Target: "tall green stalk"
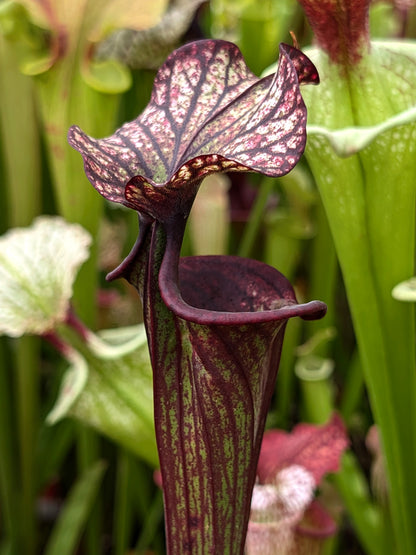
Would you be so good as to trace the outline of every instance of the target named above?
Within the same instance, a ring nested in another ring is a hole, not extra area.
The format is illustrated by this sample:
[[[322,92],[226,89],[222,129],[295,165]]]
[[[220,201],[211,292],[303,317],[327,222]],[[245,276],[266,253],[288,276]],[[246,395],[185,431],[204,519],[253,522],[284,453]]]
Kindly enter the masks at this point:
[[[3,184],[7,200],[7,210],[5,214],[8,226],[22,226],[29,225],[34,217],[40,213],[41,207],[40,149],[38,123],[35,110],[35,104],[33,84],[29,78],[20,73],[14,46],[0,32],[0,141],[2,149],[4,171]]]
[[[366,478],[353,452],[349,451],[343,454],[341,470],[331,477],[345,505],[347,513],[353,524],[358,539],[369,555],[389,555],[393,551],[392,540],[392,529],[390,523],[386,521],[382,509],[372,500]],[[334,387],[331,379],[332,369],[325,359],[316,359],[305,357],[304,361],[300,358],[297,364],[296,372],[301,382],[301,388],[305,415],[308,421],[321,424],[329,420],[335,409],[334,404]]]
[[[80,72],[85,31],[81,13],[77,13],[79,28],[75,24],[75,31],[66,55],[60,59],[46,72],[36,77],[36,83],[44,130],[57,210],[67,221],[80,223],[96,239],[103,214],[103,202],[87,185],[85,175],[79,165],[74,152],[68,147],[66,139],[67,130],[74,121],[82,121],[87,128],[99,135],[105,135],[111,133],[118,104],[118,96],[111,94],[104,94],[90,87],[84,80]],[[98,278],[97,263],[98,253],[96,241],[92,246],[89,258],[80,270],[74,288],[73,302],[78,314],[92,328],[96,327]],[[86,472],[99,458],[99,442],[95,432],[79,426],[77,446],[78,464],[81,472]],[[102,515],[100,503],[96,503],[90,516],[86,532],[86,542],[89,555],[99,555],[101,548],[100,542]],[[79,33],[77,44],[75,32]]]
[[[244,233],[238,251],[238,255],[242,257],[246,257],[250,255],[252,250],[260,228],[261,227],[265,209],[267,202],[275,184],[275,179],[268,177],[263,177],[261,181],[257,197],[250,214],[249,220],[245,228]]]
[[[10,534],[11,549],[16,549],[29,555],[35,552],[36,530],[34,513],[35,485],[34,449],[38,430],[39,391],[38,387],[39,365],[39,340],[32,337],[24,337],[14,342],[11,354],[13,365],[3,364],[1,369],[3,386],[7,389],[2,389],[2,421],[0,425],[0,435],[2,439],[0,470],[2,477],[2,502],[4,509],[6,533]],[[5,183],[7,226],[27,226],[41,210],[41,192],[39,136],[32,82],[18,71],[14,47],[0,34],[0,135],[2,140],[4,169],[3,183]],[[10,401],[14,390],[16,400],[13,415]],[[16,436],[18,464],[14,461]],[[12,377],[6,375],[11,369],[13,373]]]
[[[357,154],[342,159],[336,155],[320,132],[325,127],[333,145],[339,136],[331,130],[358,125],[370,126],[386,120],[405,108],[412,93],[400,78],[401,65],[400,48],[380,48],[379,54],[389,71],[374,64],[374,57],[366,59],[345,77],[336,76],[337,69],[321,56],[317,64],[322,79],[321,90],[307,92],[310,103],[310,122],[323,127],[311,128],[307,151],[308,160],[322,196],[343,274],[365,379],[375,420],[381,431],[390,487],[391,514],[396,536],[396,549],[401,553],[416,553],[416,532],[413,521],[416,511],[415,480],[416,454],[416,389],[414,319],[413,307],[393,300],[390,294],[394,284],[414,273],[414,224],[416,159],[414,142],[411,138],[415,128],[414,124],[384,132]],[[343,143],[345,154],[354,152],[361,136],[357,127]],[[416,70],[413,64],[406,68],[413,76]],[[404,52],[413,53],[408,46]]]
[[[11,382],[8,361],[6,355],[5,340],[1,337],[0,348],[0,450],[2,454],[0,458],[0,500],[2,515],[1,531],[2,537],[0,548],[5,545],[12,546],[17,546],[18,528],[18,523],[15,517],[19,508],[15,493],[17,488],[18,474],[15,463],[16,449],[13,430],[9,423],[13,421],[10,390],[11,392]]]
[[[20,523],[20,548],[27,554],[35,553],[37,530],[35,520],[35,486],[36,482],[34,453],[39,429],[39,342],[38,338],[28,336],[21,338],[17,341],[15,355],[15,377],[17,397],[17,430],[19,447],[20,465],[19,469],[21,482],[20,511],[15,516]]]
[[[47,151],[52,173],[53,188],[58,212],[68,221],[80,223],[94,238],[97,236],[103,211],[103,201],[91,192],[87,185],[85,175],[79,165],[75,154],[68,146],[66,140],[67,131],[73,121],[83,121],[86,127],[101,136],[111,133],[117,106],[117,98],[113,95],[104,95],[92,89],[83,81],[77,66],[78,58],[74,55],[60,61],[45,74],[37,77],[36,84],[39,95],[43,124],[46,133]],[[93,246],[89,260],[84,264],[79,274],[74,291],[74,303],[79,314],[89,325],[94,326],[96,317],[97,263],[97,247]]]

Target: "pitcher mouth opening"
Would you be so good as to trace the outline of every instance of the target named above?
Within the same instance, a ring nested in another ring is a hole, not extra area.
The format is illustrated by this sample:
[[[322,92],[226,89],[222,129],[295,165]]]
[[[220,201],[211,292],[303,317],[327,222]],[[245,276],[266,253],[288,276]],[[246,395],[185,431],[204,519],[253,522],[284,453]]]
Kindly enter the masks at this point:
[[[182,234],[167,235],[168,245],[165,250],[158,275],[159,290],[165,305],[179,318],[202,325],[234,325],[257,324],[269,322],[280,322],[298,316],[306,320],[320,319],[326,314],[327,308],[322,301],[313,301],[303,304],[298,304],[293,288],[287,278],[276,269],[260,261],[229,255],[215,255],[179,257]],[[147,241],[151,243],[149,247],[152,251],[156,222],[151,218],[141,216],[141,223],[137,240],[130,253],[118,267],[106,276],[108,281],[121,277],[127,277],[129,270]]]
[[[226,256],[212,255],[204,256],[185,257],[180,259],[178,273],[178,284],[173,283],[171,279],[167,279],[167,273],[162,270],[159,275],[159,284],[162,297],[166,305],[179,317],[202,324],[250,324],[280,321],[296,316],[308,319],[318,319],[326,314],[326,305],[318,300],[303,304],[298,304],[295,294],[288,280],[274,268],[261,262],[236,256]]]
[[[258,262],[235,256],[212,256],[182,257],[179,263],[179,289],[184,302],[196,308],[218,312],[247,312],[251,313],[274,310],[297,304],[293,290],[287,286],[283,288],[281,282],[287,280],[279,272]]]

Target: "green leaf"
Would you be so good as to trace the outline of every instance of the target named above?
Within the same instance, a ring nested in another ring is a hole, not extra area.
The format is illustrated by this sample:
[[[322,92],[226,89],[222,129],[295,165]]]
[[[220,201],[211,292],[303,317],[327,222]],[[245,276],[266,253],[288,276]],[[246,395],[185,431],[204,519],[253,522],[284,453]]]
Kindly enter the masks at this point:
[[[92,61],[84,63],[82,67],[82,75],[86,83],[92,88],[102,93],[113,94],[123,93],[130,88],[132,80],[130,72],[126,66],[113,59],[101,61]]]
[[[61,387],[58,399],[50,413],[48,415],[46,421],[49,424],[54,424],[66,415],[81,393],[87,381],[89,371],[87,363],[84,357],[74,349],[69,349],[66,356],[71,360],[71,365],[66,372],[62,381]]]
[[[107,465],[102,461],[98,461],[80,477],[71,490],[63,509],[49,539],[44,555],[72,555],[75,553],[88,517],[91,511],[103,477]]]
[[[51,331],[60,322],[65,320],[72,293],[73,283],[80,265],[88,258],[88,250],[91,238],[87,231],[77,224],[69,224],[59,217],[41,216],[28,228],[13,228],[0,238],[0,333],[14,337],[18,337],[26,333],[41,334]]]
[[[87,344],[80,344],[76,347],[82,352],[73,351],[71,365],[64,376],[58,398],[47,418],[48,424],[53,424],[67,416],[74,418],[102,433],[146,461],[155,468],[158,464],[153,418],[153,380],[144,325],[118,330],[106,330],[100,333],[104,340],[87,331]]]

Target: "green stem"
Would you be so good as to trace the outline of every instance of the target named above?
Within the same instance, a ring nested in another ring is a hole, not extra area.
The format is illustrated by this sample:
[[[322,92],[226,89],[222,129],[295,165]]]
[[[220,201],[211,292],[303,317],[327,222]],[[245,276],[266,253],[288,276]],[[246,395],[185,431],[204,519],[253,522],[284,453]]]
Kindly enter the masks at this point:
[[[11,394],[12,389],[10,381],[10,366],[7,362],[6,357],[5,339],[1,337],[0,350],[0,453],[2,454],[0,458],[0,495],[2,514],[2,521],[1,534],[4,540],[8,540],[11,545],[17,548],[18,526],[17,518],[18,508],[16,501],[16,493],[18,480],[16,470],[16,452],[13,434],[13,430],[10,424],[13,420],[11,401]]]
[[[333,476],[333,480],[342,498],[360,542],[368,555],[389,555],[394,553],[393,541],[391,524],[385,521],[381,510],[371,500],[366,479],[351,451],[343,455],[341,470]]]
[[[114,555],[123,555],[127,552],[128,548],[129,535],[131,530],[131,517],[130,486],[130,464],[129,455],[120,447],[118,451],[117,471],[115,496],[114,519]]]
[[[97,313],[96,296],[98,283],[97,270],[97,261],[98,255],[96,241],[104,206],[103,201],[86,178],[79,155],[68,145],[66,137],[70,125],[76,123],[95,136],[104,136],[110,134],[114,125],[114,118],[119,100],[116,95],[107,95],[94,90],[85,83],[79,71],[79,60],[73,52],[57,62],[51,69],[36,80],[37,89],[41,111],[46,146],[57,210],[66,220],[78,223],[90,232],[94,240],[89,259],[81,268],[74,287],[73,302],[77,313],[88,326],[95,330]]]
[[[295,350],[297,345],[299,345],[302,329],[302,321],[299,319],[291,319],[287,324],[279,369],[276,382],[276,390],[274,404],[275,419],[273,422],[273,427],[286,429],[291,421],[295,386],[295,376],[293,371],[295,358]]]
[[[329,227],[327,217],[322,202],[319,202],[316,208],[314,221],[317,232],[312,244],[312,253],[310,259],[310,283],[309,296],[313,299],[319,299],[326,303],[328,307],[328,311],[324,319],[311,322],[307,329],[309,338],[320,330],[333,326],[335,317],[334,310],[335,290],[337,282],[338,272],[337,258],[333,241]],[[316,354],[326,356],[328,352],[328,345],[326,342]]]
[[[261,225],[264,217],[264,212],[269,196],[276,182],[273,178],[266,177],[262,179],[256,200],[250,214],[249,220],[245,228],[244,234],[239,247],[238,255],[244,257],[248,257],[252,250]]]
[[[157,491],[155,496],[148,510],[142,531],[136,545],[135,552],[138,555],[142,555],[149,546],[151,542],[156,535],[156,531],[158,529],[163,518],[163,499],[161,491]]]
[[[321,424],[327,422],[334,410],[333,399],[333,388],[330,379],[333,369],[333,364],[331,360],[313,356],[306,356],[298,359],[295,370],[298,377],[300,378],[303,401],[302,405],[307,415],[308,420]]]
[[[354,412],[359,406],[360,401],[362,400],[364,388],[365,386],[361,363],[358,352],[355,351],[348,367],[347,374],[348,378],[345,383],[343,393],[340,410],[343,417],[346,422],[350,420]]]
[[[273,266],[286,276],[290,281],[295,271],[297,264],[302,255],[302,242],[299,238],[290,236],[291,235],[282,233],[281,226],[275,224],[272,218],[268,218],[266,222],[265,252],[264,257],[264,261],[268,264]]]
[[[348,514],[352,521],[358,538],[369,555],[388,555],[393,552],[392,547],[392,530],[390,525],[384,521],[382,511],[371,499],[366,479],[357,462],[352,452],[348,452],[343,455],[341,469],[332,478],[342,498]],[[334,411],[333,388],[329,378],[331,371],[331,367],[324,367],[313,369],[305,364],[297,366],[296,372],[301,379],[302,392],[307,413],[307,419],[315,423],[322,424],[326,422]]]
[[[35,448],[38,429],[38,390],[39,370],[37,361],[39,357],[39,339],[32,337],[21,337],[16,345],[15,358],[16,388],[18,401],[17,406],[18,412],[17,416],[20,457],[21,489],[21,507],[19,517],[21,528],[21,533],[23,552],[28,555],[35,553],[36,535],[35,513],[34,509],[35,499]]]
[[[77,449],[79,474],[86,472],[96,463],[99,457],[99,447],[97,435],[92,431],[79,424],[78,429],[78,434]],[[89,517],[85,535],[86,551],[89,555],[100,555],[102,551],[101,540],[101,514],[100,505],[97,501]]]
[[[9,226],[20,226],[29,225],[34,217],[40,212],[41,202],[40,157],[39,135],[35,107],[33,86],[31,80],[19,71],[15,48],[0,34],[0,132],[1,144],[4,156],[4,168],[5,172],[4,181],[7,198],[8,222]]]
[[[11,549],[16,549],[29,555],[35,551],[36,533],[34,504],[35,500],[35,479],[34,455],[38,425],[38,378],[39,344],[37,338],[25,337],[14,342],[14,374],[16,386],[16,419],[12,418],[0,427],[4,448],[0,450],[2,459],[1,472],[5,483],[4,495],[8,496],[7,492],[11,487],[14,491],[13,496],[4,504],[5,519],[9,519],[9,532],[13,535]],[[29,225],[41,208],[40,149],[32,81],[19,72],[15,47],[0,34],[0,133],[4,157],[4,179],[7,201],[7,223],[9,227]],[[2,403],[2,418],[10,417],[10,406],[7,397],[11,392],[11,384],[7,383],[1,390],[5,398]],[[13,453],[12,437],[15,432],[17,436],[19,459],[18,471],[20,475],[17,481],[15,465],[8,459]],[[16,503],[16,492],[19,480],[21,489],[20,499]],[[10,426],[16,421],[17,430]]]
[[[134,512],[140,522],[145,521],[149,512],[149,507],[151,506],[155,493],[155,483],[153,475],[153,470],[146,464],[136,457],[130,459],[130,473],[131,477],[130,488],[130,497]]]

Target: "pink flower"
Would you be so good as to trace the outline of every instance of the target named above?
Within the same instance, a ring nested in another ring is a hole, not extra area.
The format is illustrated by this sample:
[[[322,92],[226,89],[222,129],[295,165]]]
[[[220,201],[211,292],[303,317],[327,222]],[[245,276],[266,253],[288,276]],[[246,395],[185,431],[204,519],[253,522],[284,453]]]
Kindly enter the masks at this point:
[[[253,493],[250,518],[246,543],[247,555],[295,555],[319,553],[322,541],[335,532],[336,526],[334,520],[319,502],[314,499],[314,492],[327,472],[336,472],[339,468],[340,457],[349,444],[344,425],[336,413],[325,426],[298,424],[291,433],[279,430],[270,430],[264,434],[257,472],[258,482],[255,486]]]

